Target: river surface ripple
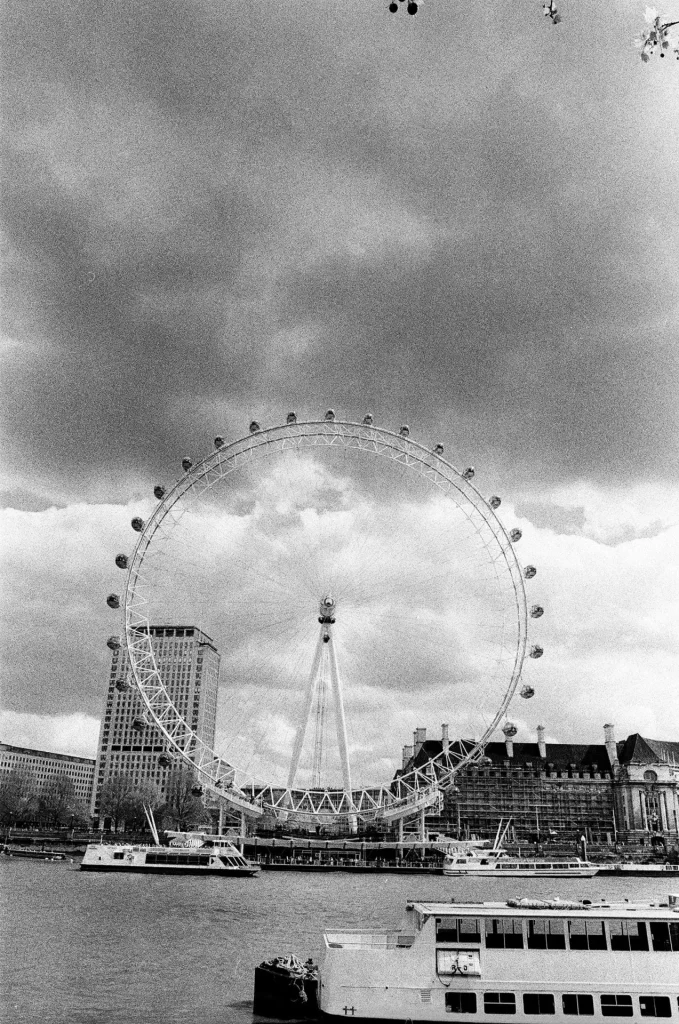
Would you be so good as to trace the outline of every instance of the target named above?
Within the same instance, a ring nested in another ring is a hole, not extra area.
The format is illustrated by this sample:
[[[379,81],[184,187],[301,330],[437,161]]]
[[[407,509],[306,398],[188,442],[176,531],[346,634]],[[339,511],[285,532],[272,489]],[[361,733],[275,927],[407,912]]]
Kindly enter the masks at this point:
[[[258,878],[182,877],[80,872],[77,864],[41,862],[2,857],[0,862],[2,991],[0,997],[0,1020],[9,1024],[221,1024],[254,1024],[251,1006],[255,965],[265,959],[290,952],[320,960],[323,929],[384,928],[398,925],[408,898],[432,900],[488,900],[531,897],[653,899],[677,888],[675,879],[629,878],[555,879],[550,887],[543,879],[457,879],[434,875],[367,875],[343,873],[262,872]]]

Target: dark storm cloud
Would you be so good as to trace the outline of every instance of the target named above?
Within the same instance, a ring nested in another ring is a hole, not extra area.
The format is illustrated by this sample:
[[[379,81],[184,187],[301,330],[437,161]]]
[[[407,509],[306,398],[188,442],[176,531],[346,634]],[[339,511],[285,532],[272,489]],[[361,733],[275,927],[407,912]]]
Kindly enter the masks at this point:
[[[371,406],[386,426],[410,419],[424,437],[477,439],[497,463],[526,479],[618,479],[671,472],[673,435],[668,432],[677,380],[673,303],[676,243],[663,215],[677,182],[669,161],[671,134],[656,93],[666,87],[619,55],[628,46],[626,22],[612,28],[601,13],[589,12],[587,31],[601,31],[601,47],[592,53],[576,13],[552,35],[533,9],[456,10],[431,0],[417,20],[388,19],[380,4],[251,3],[12,4],[7,22],[5,222],[12,248],[5,331],[12,339],[6,404],[11,443],[5,465],[20,486],[56,496],[127,497],[133,482],[165,470],[165,460],[204,447],[213,432],[243,432],[250,412],[274,417],[305,403],[309,414],[332,404],[352,414]]]

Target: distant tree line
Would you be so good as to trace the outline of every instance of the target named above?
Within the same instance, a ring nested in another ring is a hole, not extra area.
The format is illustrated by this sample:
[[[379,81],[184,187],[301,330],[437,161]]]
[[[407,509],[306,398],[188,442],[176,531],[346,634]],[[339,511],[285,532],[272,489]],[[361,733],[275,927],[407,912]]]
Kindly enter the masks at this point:
[[[150,779],[137,783],[131,775],[121,773],[110,776],[102,788],[99,803],[100,822],[108,817],[114,830],[141,831],[148,827],[144,807],[151,809],[159,829],[185,830],[191,827],[213,827],[216,811],[206,808],[196,774],[189,768],[178,766],[168,773],[164,794]],[[18,768],[12,771],[0,781],[0,825],[7,827],[24,825],[55,826],[82,826],[90,824],[89,810],[76,796],[73,781],[65,773],[41,784],[30,770]]]
[[[0,781],[0,824],[6,826],[35,824],[43,826],[83,825],[89,822],[89,811],[76,796],[74,783],[67,774],[58,774],[42,785],[29,769],[18,768],[11,771]]]
[[[101,822],[108,817],[114,830],[138,831],[147,827],[144,807],[150,808],[159,829],[183,830],[213,826],[212,814],[203,801],[201,788],[195,774],[190,768],[177,767],[168,773],[164,794],[153,781],[136,782],[129,774],[121,773],[110,776],[102,788],[99,801],[99,816]]]

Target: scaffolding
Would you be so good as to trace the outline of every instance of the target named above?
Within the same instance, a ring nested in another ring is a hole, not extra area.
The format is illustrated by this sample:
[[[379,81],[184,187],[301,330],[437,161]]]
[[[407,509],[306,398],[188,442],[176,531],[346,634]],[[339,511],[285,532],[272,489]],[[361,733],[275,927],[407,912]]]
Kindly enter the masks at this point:
[[[539,764],[514,765],[506,763],[502,766],[472,767],[461,772],[456,778],[455,785],[445,792],[441,816],[436,819],[428,818],[428,827],[434,827],[460,838],[492,838],[502,818],[513,818],[511,839],[516,842],[576,841],[584,834],[590,842],[613,842],[616,833],[613,791],[610,774],[573,769],[560,770]]]

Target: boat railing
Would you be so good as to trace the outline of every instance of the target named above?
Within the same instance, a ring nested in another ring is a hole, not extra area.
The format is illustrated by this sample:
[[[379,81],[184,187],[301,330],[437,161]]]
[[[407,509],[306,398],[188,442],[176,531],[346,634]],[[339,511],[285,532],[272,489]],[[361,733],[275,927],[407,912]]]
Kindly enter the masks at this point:
[[[325,933],[325,940],[328,948],[368,949],[375,948],[388,949],[409,948],[415,940],[415,934],[405,934],[401,932],[342,932],[338,933]]]

